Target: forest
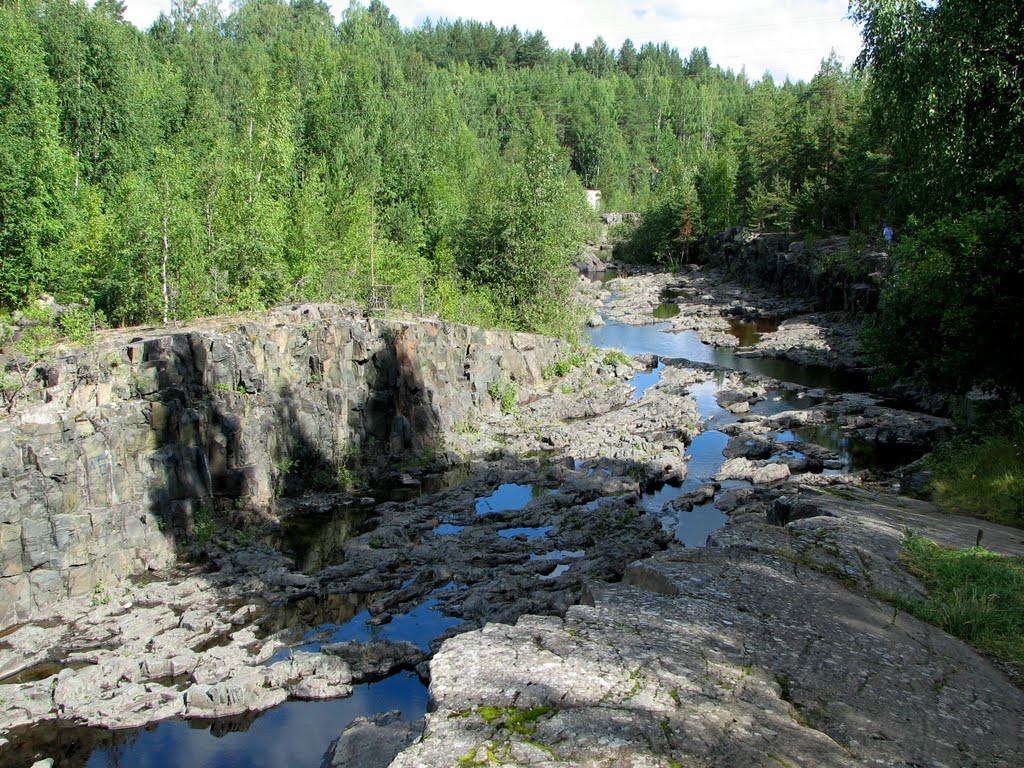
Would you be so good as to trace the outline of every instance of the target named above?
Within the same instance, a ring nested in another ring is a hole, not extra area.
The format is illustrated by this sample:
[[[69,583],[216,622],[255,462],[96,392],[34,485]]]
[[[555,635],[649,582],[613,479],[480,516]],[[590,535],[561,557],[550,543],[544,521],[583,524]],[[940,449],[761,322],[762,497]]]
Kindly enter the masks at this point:
[[[205,315],[260,309],[281,301],[360,301],[380,286],[394,306],[460,321],[570,335],[580,320],[570,301],[573,261],[594,220],[582,190],[598,187],[608,210],[640,210],[645,214],[647,258],[668,268],[698,257],[706,236],[738,224],[764,230],[852,234],[865,245],[890,221],[901,234],[878,317],[866,340],[883,375],[960,393],[976,384],[1022,389],[1012,372],[1021,360],[1022,183],[1024,9],[1015,1],[853,0],[850,12],[863,31],[864,49],[857,63],[826,57],[812,81],[795,83],[716,67],[703,47],[684,54],[666,44],[608,46],[601,38],[569,50],[552,49],[542,32],[445,19],[404,31],[380,0],[348,6],[337,23],[318,0],[241,0],[225,15],[216,3],[179,0],[145,32],[124,21],[121,0],[0,0],[0,313],[37,312],[43,294],[77,310],[64,315],[70,327],[181,321]]]

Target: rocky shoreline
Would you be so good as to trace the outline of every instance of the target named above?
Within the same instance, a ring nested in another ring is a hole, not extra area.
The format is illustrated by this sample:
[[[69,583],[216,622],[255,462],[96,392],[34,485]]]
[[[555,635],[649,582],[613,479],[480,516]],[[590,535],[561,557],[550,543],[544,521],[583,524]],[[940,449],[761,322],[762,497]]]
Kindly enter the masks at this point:
[[[208,541],[189,550],[198,563],[95,584],[91,592],[51,604],[0,634],[0,756],[18,749],[33,724],[70,722],[112,729],[134,728],[169,718],[214,718],[262,711],[286,700],[343,697],[357,684],[414,668],[430,686],[430,712],[419,726],[386,713],[355,721],[327,753],[325,765],[537,765],[568,761],[575,765],[1017,765],[1024,760],[1021,732],[1004,724],[1024,710],[1021,689],[964,645],[890,607],[879,594],[921,594],[922,587],[898,562],[905,527],[951,544],[973,545],[978,528],[996,551],[1024,552],[1021,532],[938,515],[929,505],[890,493],[911,470],[856,470],[843,445],[910,446],[919,452],[952,429],[945,419],[895,408],[882,397],[799,385],[706,363],[559,348],[514,370],[496,360],[447,418],[442,453],[401,466],[392,475],[412,498],[388,500],[387,494],[311,494],[277,500],[263,516],[222,515]],[[835,367],[859,365],[851,331],[834,314],[801,314],[807,306],[738,288],[710,269],[672,275],[638,272],[602,284],[581,282],[602,322],[646,326],[666,300],[680,307],[668,330],[695,331],[706,344],[739,345],[730,318],[782,320],[744,348],[744,353]],[[726,525],[710,535],[707,548],[684,547],[673,535],[695,508],[716,510]],[[517,386],[509,413],[481,393],[502,369]],[[695,445],[714,434],[718,459],[706,466]],[[417,337],[415,366],[431,366],[423,340]],[[27,766],[43,755],[26,748],[14,753]],[[514,357],[532,346],[513,342],[507,355]]]

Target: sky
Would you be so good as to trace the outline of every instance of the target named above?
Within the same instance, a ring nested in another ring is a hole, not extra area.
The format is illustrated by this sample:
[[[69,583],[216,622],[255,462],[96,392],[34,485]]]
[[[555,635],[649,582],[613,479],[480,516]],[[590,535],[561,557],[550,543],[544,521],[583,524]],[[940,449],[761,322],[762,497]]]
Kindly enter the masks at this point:
[[[425,19],[458,18],[492,21],[499,27],[517,25],[521,31],[541,29],[553,47],[570,49],[577,42],[586,47],[599,35],[616,51],[627,36],[639,47],[645,42],[668,42],[685,56],[695,47],[707,47],[712,63],[738,72],[742,68],[752,80],[760,79],[767,70],[776,79],[808,80],[818,71],[821,61],[834,49],[847,66],[853,62],[861,46],[857,29],[846,17],[848,0],[577,0],[516,0],[494,3],[466,0],[384,0],[403,28],[419,27]],[[168,11],[172,0],[127,0],[126,18],[144,29],[163,11]],[[336,17],[347,5],[347,0],[329,0]]]

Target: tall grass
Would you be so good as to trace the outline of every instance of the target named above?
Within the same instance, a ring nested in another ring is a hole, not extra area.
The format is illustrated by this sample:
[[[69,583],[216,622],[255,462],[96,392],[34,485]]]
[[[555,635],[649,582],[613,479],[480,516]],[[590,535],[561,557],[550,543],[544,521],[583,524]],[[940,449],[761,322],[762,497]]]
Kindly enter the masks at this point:
[[[993,418],[988,419],[985,425],[974,429],[934,452],[928,463],[935,477],[932,488],[936,502],[947,511],[967,514],[1018,527],[1024,527],[1024,406],[1017,406]]]
[[[980,547],[958,550],[948,549],[920,536],[909,534],[904,542],[903,561],[910,571],[921,580],[929,594],[925,600],[898,599],[899,606],[921,619],[940,627],[984,652],[1009,661],[1024,670],[1024,558],[1001,556]]]

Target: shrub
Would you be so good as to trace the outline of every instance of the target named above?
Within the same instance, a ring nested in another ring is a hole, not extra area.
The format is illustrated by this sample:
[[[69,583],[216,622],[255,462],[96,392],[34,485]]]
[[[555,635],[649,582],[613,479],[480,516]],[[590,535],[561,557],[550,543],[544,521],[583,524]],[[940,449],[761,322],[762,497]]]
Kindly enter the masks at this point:
[[[488,393],[494,402],[498,403],[503,413],[509,414],[515,412],[518,406],[519,393],[517,385],[512,381],[502,376],[491,383],[488,389]]]

